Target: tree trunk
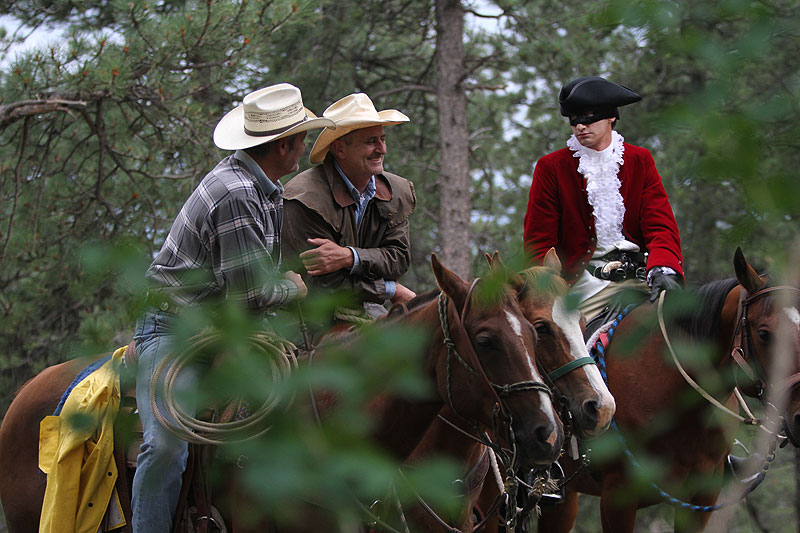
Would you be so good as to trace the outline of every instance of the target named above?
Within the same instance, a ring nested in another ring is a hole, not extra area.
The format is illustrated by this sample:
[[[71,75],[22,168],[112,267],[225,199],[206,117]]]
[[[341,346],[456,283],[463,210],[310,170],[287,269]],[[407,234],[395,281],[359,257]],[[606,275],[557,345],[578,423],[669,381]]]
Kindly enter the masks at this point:
[[[440,173],[439,182],[440,204],[439,239],[443,264],[463,278],[468,278],[470,269],[470,224],[471,202],[468,159],[469,153],[466,107],[464,54],[462,39],[464,15],[460,0],[436,0],[437,40],[436,50],[438,79],[437,86],[440,140]]]

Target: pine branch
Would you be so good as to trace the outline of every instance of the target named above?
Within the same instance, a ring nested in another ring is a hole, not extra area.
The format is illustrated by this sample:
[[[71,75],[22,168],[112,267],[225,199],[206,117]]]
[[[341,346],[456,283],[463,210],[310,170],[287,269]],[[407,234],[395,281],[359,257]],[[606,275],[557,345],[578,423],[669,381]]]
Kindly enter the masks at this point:
[[[82,110],[86,108],[88,102],[80,100],[69,100],[56,97],[56,98],[25,100],[14,102],[10,104],[0,105],[0,131],[12,123],[20,119],[30,116],[59,111],[70,113],[76,110]]]

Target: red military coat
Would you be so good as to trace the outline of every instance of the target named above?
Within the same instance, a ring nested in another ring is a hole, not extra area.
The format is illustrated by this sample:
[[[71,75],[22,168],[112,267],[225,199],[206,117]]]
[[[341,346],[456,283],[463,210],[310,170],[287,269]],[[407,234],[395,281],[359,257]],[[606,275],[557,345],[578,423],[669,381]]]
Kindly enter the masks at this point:
[[[526,249],[535,263],[540,263],[548,250],[554,246],[564,266],[567,280],[571,283],[577,280],[596,249],[595,221],[592,207],[588,200],[585,178],[577,171],[579,161],[571,150],[564,148],[540,158],[535,167],[524,224],[524,240]],[[648,252],[647,269],[657,266],[671,267],[683,277],[680,237],[671,206],[650,152],[644,148],[624,143],[624,163],[619,169],[620,191],[625,207],[622,232],[625,238],[637,244],[642,251]]]

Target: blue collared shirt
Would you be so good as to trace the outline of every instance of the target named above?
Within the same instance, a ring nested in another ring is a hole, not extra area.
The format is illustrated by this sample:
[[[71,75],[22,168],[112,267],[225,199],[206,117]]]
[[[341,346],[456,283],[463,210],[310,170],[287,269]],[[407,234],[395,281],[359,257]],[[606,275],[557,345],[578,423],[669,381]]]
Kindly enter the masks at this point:
[[[356,224],[360,228],[360,223],[370,201],[374,198],[376,193],[375,176],[371,177],[363,193],[359,192],[358,190],[346,176],[338,164],[334,159],[334,166],[342,179],[350,194],[354,200],[356,206],[355,213]],[[360,274],[360,259],[358,254],[354,247],[348,246],[353,254],[353,266],[351,269],[351,274]],[[386,279],[385,283],[387,299],[391,299],[394,295],[396,291],[396,282]]]
[[[365,212],[368,204],[374,197],[376,193],[375,178],[373,174],[370,179],[363,193],[359,192],[358,190],[346,176],[336,161],[334,159],[334,165],[336,169],[354,200],[356,205],[355,215],[357,226],[359,226]]]

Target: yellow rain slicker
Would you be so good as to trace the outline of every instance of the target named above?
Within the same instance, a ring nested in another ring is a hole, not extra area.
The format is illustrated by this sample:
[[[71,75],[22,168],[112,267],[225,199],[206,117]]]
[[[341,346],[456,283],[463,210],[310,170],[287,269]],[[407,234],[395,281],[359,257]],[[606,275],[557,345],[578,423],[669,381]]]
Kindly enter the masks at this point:
[[[64,404],[60,416],[48,416],[40,423],[39,454],[39,468],[48,476],[40,523],[40,533],[72,531],[79,533],[97,533],[108,505],[120,506],[114,487],[118,473],[114,458],[114,423],[120,404],[120,389],[119,368],[127,346],[116,350],[108,361],[74,387]],[[126,524],[123,518],[121,523],[110,525],[110,530]],[[75,426],[76,416],[81,417],[79,427]]]

